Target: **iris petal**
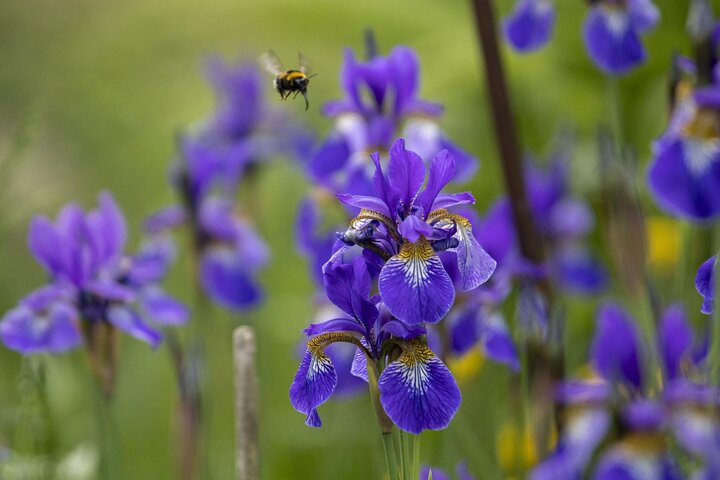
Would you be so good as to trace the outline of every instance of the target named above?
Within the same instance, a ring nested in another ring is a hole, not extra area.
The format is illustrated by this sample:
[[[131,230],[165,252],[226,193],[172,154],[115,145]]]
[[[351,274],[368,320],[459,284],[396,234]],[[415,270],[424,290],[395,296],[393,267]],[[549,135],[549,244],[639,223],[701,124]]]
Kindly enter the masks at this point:
[[[416,325],[423,322],[436,323],[449,311],[455,296],[454,286],[441,261],[427,240],[422,239],[416,243],[405,242],[398,254],[390,258],[380,273],[378,284],[383,300],[394,316],[410,325]]]
[[[585,21],[583,28],[584,40],[589,54],[594,63],[604,71],[610,74],[624,74],[641,63],[645,58],[645,51],[628,13],[625,9],[600,4],[591,8]]]
[[[676,138],[673,142],[663,143],[648,172],[648,182],[652,193],[659,206],[670,213],[682,217],[698,220],[708,220],[720,214],[720,154],[720,144],[716,141],[702,141],[691,139]]]
[[[702,295],[704,300],[701,308],[701,312],[708,315],[712,313],[714,301],[714,294],[715,282],[713,273],[717,259],[717,256],[712,256],[699,267],[696,278],[695,283],[697,291]]]
[[[460,391],[449,369],[434,354],[427,346],[416,340],[407,344],[399,358],[390,364],[382,373],[379,380],[380,400],[387,414],[399,428],[417,435],[426,429],[435,430],[446,428],[462,402]]]
[[[305,353],[290,388],[290,398],[292,406],[298,411],[307,415],[306,425],[318,428],[321,424],[316,408],[331,396],[337,385],[338,380],[336,371],[329,357],[320,349],[313,349],[313,351],[309,348]]]

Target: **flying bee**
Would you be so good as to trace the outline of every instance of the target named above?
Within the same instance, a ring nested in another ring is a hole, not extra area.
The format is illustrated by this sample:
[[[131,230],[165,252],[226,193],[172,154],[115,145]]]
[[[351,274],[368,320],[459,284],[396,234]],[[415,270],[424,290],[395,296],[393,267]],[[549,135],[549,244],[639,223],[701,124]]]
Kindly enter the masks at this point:
[[[307,75],[308,67],[308,63],[302,53],[299,53],[299,65],[298,69],[288,70],[284,69],[277,55],[274,51],[270,50],[260,57],[260,61],[265,69],[275,76],[273,83],[273,87],[279,92],[282,101],[287,99],[290,94],[294,93],[293,99],[299,94],[303,95],[305,102],[305,110],[308,110],[309,104],[307,96],[307,87],[311,78],[316,75]]]

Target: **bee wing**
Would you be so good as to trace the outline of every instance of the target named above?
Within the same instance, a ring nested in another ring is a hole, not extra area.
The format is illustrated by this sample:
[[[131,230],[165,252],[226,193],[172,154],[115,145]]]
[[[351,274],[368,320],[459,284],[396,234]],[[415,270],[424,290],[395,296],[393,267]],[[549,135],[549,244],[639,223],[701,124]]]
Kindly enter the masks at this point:
[[[303,54],[303,53],[299,51],[298,56],[299,70],[303,73],[307,75],[309,71],[309,63],[307,59]]]
[[[285,71],[277,55],[272,49],[260,56],[259,61],[263,68],[275,76],[279,75]]]

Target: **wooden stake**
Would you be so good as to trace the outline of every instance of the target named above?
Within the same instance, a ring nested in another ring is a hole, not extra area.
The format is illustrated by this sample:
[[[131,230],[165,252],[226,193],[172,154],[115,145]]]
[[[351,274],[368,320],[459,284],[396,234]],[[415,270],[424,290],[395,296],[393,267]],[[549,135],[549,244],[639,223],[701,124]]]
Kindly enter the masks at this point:
[[[255,333],[253,328],[248,326],[242,326],[235,329],[233,337],[235,377],[236,431],[236,479],[241,480],[259,480],[258,416],[258,384],[256,362],[256,352]]]

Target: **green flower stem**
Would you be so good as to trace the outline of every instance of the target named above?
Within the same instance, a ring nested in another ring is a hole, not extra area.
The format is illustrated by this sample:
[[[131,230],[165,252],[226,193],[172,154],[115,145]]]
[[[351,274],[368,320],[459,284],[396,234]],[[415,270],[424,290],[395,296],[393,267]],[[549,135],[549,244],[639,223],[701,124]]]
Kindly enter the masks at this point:
[[[397,463],[397,459],[394,442],[394,435],[391,433],[383,433],[381,434],[388,472],[390,480],[400,480],[399,473],[399,468]]]
[[[95,393],[95,409],[98,447],[100,456],[99,472],[101,480],[118,480],[124,478],[120,458],[120,444],[112,407],[112,397],[106,395],[102,387],[99,383],[94,381],[93,389]]]
[[[369,390],[373,406],[380,429],[388,472],[390,480],[400,480],[400,471],[398,463],[398,456],[396,448],[396,430],[392,422],[385,412],[379,398],[379,388],[378,386],[379,372],[382,366],[369,358],[366,358]]]
[[[412,479],[414,480],[419,478],[420,472],[420,436],[410,434],[412,446]]]

